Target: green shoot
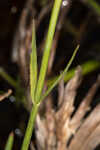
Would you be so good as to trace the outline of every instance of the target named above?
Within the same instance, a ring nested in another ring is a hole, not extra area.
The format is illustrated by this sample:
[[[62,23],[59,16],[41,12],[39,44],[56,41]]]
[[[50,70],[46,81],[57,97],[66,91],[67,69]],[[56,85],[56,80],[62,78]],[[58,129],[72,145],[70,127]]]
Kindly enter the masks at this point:
[[[62,0],[55,0],[54,6],[52,12],[50,22],[47,36],[45,45],[43,57],[40,71],[39,78],[37,85],[35,100],[37,103],[39,102],[41,97],[42,91],[44,84],[44,82],[45,78],[48,65],[48,62],[51,48],[54,34],[56,25],[59,12],[60,8],[60,7]]]
[[[64,76],[67,72],[73,61],[79,48],[79,44],[74,51],[74,52],[66,67],[62,73],[61,74],[50,87],[42,97],[41,100],[42,101],[52,90],[59,82]]]
[[[34,104],[34,99],[35,97],[34,96],[37,82],[37,57],[36,46],[36,42],[35,29],[35,25],[33,20],[33,26],[32,41],[32,51],[30,59],[30,89],[31,87],[30,91],[31,89],[31,95],[32,101]]]
[[[48,61],[50,53],[51,45],[52,47],[52,42],[55,30],[56,25],[59,12],[62,0],[55,0],[53,10],[51,16],[49,27],[49,28],[46,41],[44,51],[44,53],[41,66],[39,78],[37,85],[35,97],[34,102],[34,107],[33,105],[29,120],[26,131],[24,139],[21,150],[28,150],[29,145],[32,134],[33,129],[35,122],[36,116],[38,111],[39,105],[38,103],[41,97],[42,91],[44,85],[45,75],[46,77],[46,72],[48,65]],[[30,66],[30,69],[33,69],[35,66],[34,66],[36,62],[35,61],[33,65],[30,65],[34,67],[32,68]],[[34,97],[34,93],[32,93],[31,93],[32,95],[30,96]],[[32,81],[29,82],[33,83],[33,79]],[[32,73],[30,70],[31,74],[32,76]],[[35,57],[36,59],[36,56],[32,56]],[[32,90],[32,86],[31,89]],[[36,82],[36,79],[35,80]],[[34,92],[34,89],[33,91]]]
[[[17,87],[17,82],[10,76],[1,68],[0,69],[0,76],[3,78],[11,85],[15,88]]]
[[[14,136],[13,133],[10,133],[10,134],[7,141],[5,148],[5,150],[12,150],[14,140]]]
[[[35,122],[36,116],[38,111],[39,105],[35,105],[34,107],[33,105],[31,112],[28,124],[25,134],[24,140],[22,146],[21,150],[28,150],[28,149],[30,142],[33,130]]]

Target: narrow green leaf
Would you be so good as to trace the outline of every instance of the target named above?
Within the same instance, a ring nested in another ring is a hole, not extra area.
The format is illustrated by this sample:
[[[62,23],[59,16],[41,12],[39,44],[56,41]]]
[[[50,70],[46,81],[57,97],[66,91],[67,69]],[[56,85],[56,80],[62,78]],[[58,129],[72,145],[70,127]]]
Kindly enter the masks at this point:
[[[82,64],[81,63],[82,70],[82,74],[85,75],[86,75],[92,72],[93,71],[94,71],[100,67],[100,62],[98,61],[92,60],[90,60],[86,62]],[[72,78],[74,74],[76,68],[77,67],[73,68],[66,73],[64,77],[64,82],[66,82]],[[49,87],[60,77],[58,76],[51,78],[47,81],[47,86]]]
[[[48,95],[52,90],[59,82],[64,76],[67,72],[73,61],[79,48],[79,44],[74,51],[74,52],[66,67],[62,73],[61,74],[56,80],[49,88],[46,92],[41,98],[42,99],[38,102],[40,103],[40,101],[42,101],[47,95],[48,97]]]
[[[40,99],[42,93],[43,85],[44,87],[44,82],[45,78],[48,65],[48,61],[49,57],[52,44],[52,42],[55,30],[56,25],[59,12],[62,0],[55,0],[54,5],[51,16],[49,27],[47,36],[45,45],[43,57],[40,71],[39,78],[37,85],[37,87],[35,99],[37,103]]]
[[[31,95],[32,101],[34,104],[34,96],[37,82],[37,57],[36,42],[35,27],[34,21],[33,20],[33,25],[32,40],[32,50],[30,60],[30,85]]]
[[[1,76],[11,85],[15,88],[17,87],[17,81],[14,80],[11,76],[7,74],[5,70],[2,68],[0,68],[0,76]]]
[[[13,133],[10,133],[10,134],[7,141],[5,148],[5,150],[12,150],[14,140],[14,136]]]

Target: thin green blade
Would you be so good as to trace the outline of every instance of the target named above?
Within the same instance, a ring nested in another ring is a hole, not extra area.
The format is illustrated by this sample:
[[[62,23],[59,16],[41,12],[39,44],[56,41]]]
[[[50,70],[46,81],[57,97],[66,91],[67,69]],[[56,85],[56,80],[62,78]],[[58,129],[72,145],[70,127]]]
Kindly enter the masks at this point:
[[[5,150],[12,150],[14,140],[14,136],[13,133],[10,133],[10,134],[7,141],[5,148]]]
[[[55,0],[51,16],[49,27],[47,36],[45,44],[44,52],[42,62],[40,71],[39,78],[37,85],[36,94],[35,99],[37,103],[38,103],[38,102],[40,99],[42,94],[42,90],[44,85],[44,82],[45,78],[48,65],[48,62],[51,48],[54,34],[56,25],[59,12],[62,0]]]
[[[3,78],[11,85],[15,88],[17,87],[17,81],[16,81],[9,75],[7,73],[4,69],[0,67],[0,76]]]
[[[63,72],[61,74],[50,87],[43,96],[42,95],[41,102],[47,95],[48,97],[48,95],[52,90],[59,82],[64,76],[67,72],[73,61],[79,48],[79,44],[74,51],[72,56],[67,65]]]
[[[33,20],[33,25],[32,40],[32,50],[30,60],[30,85],[31,95],[32,101],[34,104],[34,96],[37,82],[37,57],[36,42],[35,27],[34,21]]]
[[[87,61],[85,63],[81,64],[82,70],[82,74],[85,75],[86,75],[92,72],[93,71],[94,71],[100,67],[100,62],[95,60],[91,60]],[[74,73],[76,68],[77,67],[73,68],[66,73],[68,74],[65,74],[64,78],[64,82],[66,82],[71,79],[74,75]],[[47,81],[47,85],[49,88],[52,84],[53,86],[53,83],[60,77],[58,76],[51,78]]]

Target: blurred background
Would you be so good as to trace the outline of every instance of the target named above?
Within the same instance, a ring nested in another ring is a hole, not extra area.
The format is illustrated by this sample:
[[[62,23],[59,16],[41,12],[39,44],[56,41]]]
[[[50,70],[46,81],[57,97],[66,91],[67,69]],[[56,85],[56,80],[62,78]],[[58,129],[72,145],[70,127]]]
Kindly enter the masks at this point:
[[[81,100],[91,86],[96,80],[97,76],[100,72],[100,0],[63,0],[62,3],[61,10],[55,34],[54,50],[52,63],[51,67],[48,72],[47,78],[51,79],[60,73],[64,69],[74,50],[77,44],[80,44],[80,48],[74,61],[71,68],[74,68],[78,65],[85,64],[86,72],[83,78],[82,84],[78,92],[76,104],[74,105],[78,106]],[[20,79],[20,88],[24,88],[25,91],[29,86],[28,81],[28,71],[29,57],[26,56],[30,54],[30,47],[31,39],[28,39],[28,45],[27,43],[26,32],[30,34],[30,27],[33,17],[36,24],[37,51],[38,55],[38,64],[40,68],[40,65],[44,43],[49,23],[50,16],[54,0],[33,0],[31,3],[31,0],[0,0],[0,68],[3,68],[6,72],[10,76],[15,80],[19,82],[17,79]],[[1,94],[7,92],[8,88],[14,90],[11,96],[0,103],[0,149],[4,149],[4,146],[8,136],[11,131],[14,131],[15,135],[15,149],[19,148],[23,138],[24,129],[26,125],[28,117],[28,111],[21,102],[16,103],[17,99],[21,100],[20,94],[16,95],[16,91],[14,87],[1,76],[0,77],[0,90]],[[96,94],[93,103],[91,104],[93,108],[100,101],[100,88]],[[21,48],[19,48],[24,45],[25,51],[25,56],[23,57],[21,53]],[[24,61],[24,65],[21,61],[22,58]],[[89,65],[88,67],[88,62],[93,62]],[[90,69],[93,65],[93,70]],[[56,88],[55,90],[55,96],[56,94]],[[22,67],[25,65],[26,68]],[[24,81],[26,82],[24,86]]]

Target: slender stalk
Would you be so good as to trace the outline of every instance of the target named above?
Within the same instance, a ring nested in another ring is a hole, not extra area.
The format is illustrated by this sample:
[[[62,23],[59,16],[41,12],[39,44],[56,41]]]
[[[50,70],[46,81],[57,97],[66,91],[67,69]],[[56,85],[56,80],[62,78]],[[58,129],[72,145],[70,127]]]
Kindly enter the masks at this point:
[[[11,132],[8,138],[5,148],[5,150],[12,150],[14,140],[14,136],[12,132]]]
[[[32,101],[34,104],[34,100],[35,96],[34,98],[36,88],[37,80],[37,56],[36,43],[35,28],[34,19],[33,22],[33,26],[32,41],[32,50],[30,60],[30,89]]]
[[[50,51],[52,44],[54,34],[56,25],[59,12],[62,0],[55,0],[54,5],[51,16],[49,27],[47,36],[45,45],[43,57],[40,71],[39,79],[37,84],[36,95],[35,99],[37,102],[38,104],[38,100],[39,102],[41,96],[44,83],[45,78],[48,65],[48,61],[50,53]]]
[[[32,109],[29,120],[26,131],[23,143],[22,142],[22,146],[21,150],[28,150],[28,149],[30,142],[32,134],[33,129],[34,127],[36,116],[38,111],[39,105],[35,104],[32,108]]]
[[[17,82],[10,76],[1,68],[0,69],[0,76],[1,76],[11,85],[15,88],[17,87]]]

